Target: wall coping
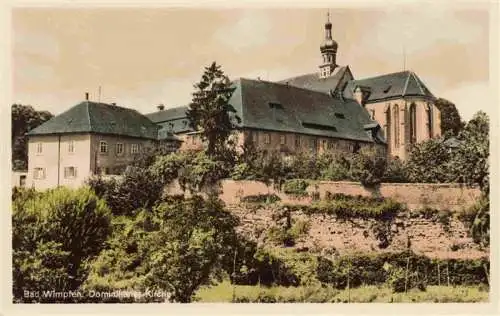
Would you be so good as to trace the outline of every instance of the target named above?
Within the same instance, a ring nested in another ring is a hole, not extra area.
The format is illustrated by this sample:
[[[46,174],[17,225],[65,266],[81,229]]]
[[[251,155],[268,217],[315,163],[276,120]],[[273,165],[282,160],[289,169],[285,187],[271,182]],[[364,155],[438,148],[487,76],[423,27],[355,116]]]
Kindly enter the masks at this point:
[[[468,184],[462,183],[420,183],[422,182],[414,183],[399,183],[385,182],[380,184],[380,187],[387,186],[413,187],[420,186],[434,187],[449,188],[459,188],[478,189],[479,187],[477,185],[471,186],[466,185]],[[365,188],[361,183],[352,181],[337,181],[317,180],[301,179],[307,181],[313,181],[312,185],[315,184],[343,184],[359,186]],[[241,183],[256,182],[264,184],[264,182],[256,180],[235,180],[229,178],[223,179],[220,181],[231,183]],[[365,189],[371,189],[370,187]]]

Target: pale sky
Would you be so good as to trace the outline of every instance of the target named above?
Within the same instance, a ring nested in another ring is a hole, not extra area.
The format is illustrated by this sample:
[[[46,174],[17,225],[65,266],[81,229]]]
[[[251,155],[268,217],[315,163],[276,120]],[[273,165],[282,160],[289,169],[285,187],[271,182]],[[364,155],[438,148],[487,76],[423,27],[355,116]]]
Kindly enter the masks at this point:
[[[12,73],[13,103],[31,104],[37,109],[59,114],[84,99],[84,93],[88,91],[94,101],[98,99],[98,86],[102,86],[101,101],[134,108],[143,113],[155,111],[158,104],[164,104],[168,107],[185,105],[190,101],[194,83],[200,79],[204,67],[216,60],[231,79],[242,77],[275,80],[317,71],[321,59],[319,47],[323,37],[327,9],[286,8],[270,9],[218,9],[128,8],[20,9],[13,10],[12,23]],[[492,100],[489,85],[489,13],[486,5],[458,9],[428,4],[401,7],[392,5],[387,8],[330,8],[333,37],[338,43],[337,64],[349,65],[356,79],[403,70],[403,51],[406,51],[406,68],[414,71],[436,96],[448,99],[456,104],[463,119],[467,120],[479,109],[490,112]]]

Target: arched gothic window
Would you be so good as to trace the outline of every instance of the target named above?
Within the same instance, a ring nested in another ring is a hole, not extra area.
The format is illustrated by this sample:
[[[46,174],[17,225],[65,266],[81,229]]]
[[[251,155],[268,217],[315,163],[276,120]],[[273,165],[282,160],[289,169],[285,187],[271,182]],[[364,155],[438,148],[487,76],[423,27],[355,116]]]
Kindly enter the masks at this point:
[[[399,126],[399,107],[396,103],[393,108],[393,112],[394,130],[394,142],[395,146],[399,146],[400,144],[400,140],[399,135],[400,131]]]
[[[416,108],[416,104],[414,103],[413,102],[410,106],[410,143],[416,143],[417,139],[417,121]]]
[[[391,139],[390,135],[391,129],[391,114],[390,105],[388,105],[386,110],[385,113],[386,118],[385,131],[384,130],[387,143],[388,144],[390,144],[390,139]]]
[[[433,108],[432,104],[428,104],[426,109],[427,115],[427,121],[428,133],[428,137],[431,138],[433,137]]]

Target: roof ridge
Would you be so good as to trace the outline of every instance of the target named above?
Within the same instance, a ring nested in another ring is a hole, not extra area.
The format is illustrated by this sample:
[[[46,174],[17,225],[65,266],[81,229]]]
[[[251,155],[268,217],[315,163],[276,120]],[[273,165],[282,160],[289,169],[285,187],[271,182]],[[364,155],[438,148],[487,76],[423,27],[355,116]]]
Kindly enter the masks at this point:
[[[406,70],[405,71],[401,71],[389,73],[384,74],[376,76],[371,77],[367,77],[360,79],[354,79],[354,81],[361,81],[371,79],[378,79],[383,77],[390,76],[397,74],[405,73],[406,72],[410,72]]]
[[[403,86],[402,96],[405,96],[406,95],[406,91],[408,87],[410,75],[411,75],[411,72],[409,72],[405,82],[404,88]]]
[[[89,126],[89,130],[93,130],[92,126],[90,110],[90,104],[88,100],[86,100],[86,111],[88,118]]]
[[[420,83],[420,80],[413,71],[411,73],[417,83],[418,86],[423,95],[427,95],[426,94],[422,87]]]

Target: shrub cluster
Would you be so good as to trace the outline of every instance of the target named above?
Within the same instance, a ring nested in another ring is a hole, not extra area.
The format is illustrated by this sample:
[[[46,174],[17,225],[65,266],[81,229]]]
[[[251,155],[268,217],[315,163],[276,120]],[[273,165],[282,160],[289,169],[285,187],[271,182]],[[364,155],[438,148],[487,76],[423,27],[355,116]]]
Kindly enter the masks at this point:
[[[457,259],[437,260],[405,251],[397,253],[385,253],[373,255],[354,255],[341,257],[333,261],[325,258],[318,258],[317,277],[320,282],[330,284],[339,289],[346,288],[348,277],[350,287],[356,287],[362,285],[375,285],[388,282],[392,285],[395,292],[404,291],[405,281],[407,290],[414,287],[422,289],[430,285],[455,285],[466,285],[483,284],[488,285],[488,279],[489,263],[488,259],[462,260]],[[408,265],[408,273],[405,272]]]
[[[405,210],[406,208],[403,203],[396,202],[390,199],[378,198],[374,198],[358,196],[353,197],[341,194],[337,194],[333,195],[329,195],[326,199],[307,205],[286,205],[285,207],[293,211],[301,211],[307,214],[312,214],[321,213],[335,216],[340,219],[349,219],[353,218],[370,219],[374,219],[386,221],[390,221],[399,213]]]

